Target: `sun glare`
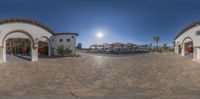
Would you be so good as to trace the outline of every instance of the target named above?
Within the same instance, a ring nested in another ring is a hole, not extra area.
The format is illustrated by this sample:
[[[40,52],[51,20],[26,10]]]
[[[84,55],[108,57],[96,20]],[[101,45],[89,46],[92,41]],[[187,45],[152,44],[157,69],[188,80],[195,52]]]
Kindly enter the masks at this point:
[[[104,34],[101,32],[99,32],[96,34],[97,38],[103,38]]]

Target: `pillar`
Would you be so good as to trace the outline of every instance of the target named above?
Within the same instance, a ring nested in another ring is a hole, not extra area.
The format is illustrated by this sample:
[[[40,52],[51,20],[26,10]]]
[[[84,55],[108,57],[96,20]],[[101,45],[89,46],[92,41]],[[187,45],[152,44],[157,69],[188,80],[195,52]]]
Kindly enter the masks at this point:
[[[8,61],[6,59],[6,42],[4,42],[2,48],[1,46],[2,53],[1,51],[2,55],[2,61],[4,62]],[[6,41],[6,40],[5,39],[5,41]]]
[[[3,46],[1,46],[0,49],[0,63],[3,63]]]
[[[181,51],[182,49],[181,54],[183,56],[185,56],[185,45],[183,43],[182,47]]]
[[[195,58],[200,60],[200,48],[196,48],[196,54],[195,52],[196,56],[197,57]]]
[[[48,54],[49,58],[52,54],[51,51],[52,53],[51,49],[52,49],[49,45],[48,48]]]
[[[31,42],[31,60],[33,63],[34,61],[38,61],[38,46],[36,46],[36,48],[34,48],[34,46],[32,46],[34,44]],[[38,44],[37,45],[38,45]]]
[[[198,48],[194,47],[193,50],[193,59],[197,59],[197,52]]]

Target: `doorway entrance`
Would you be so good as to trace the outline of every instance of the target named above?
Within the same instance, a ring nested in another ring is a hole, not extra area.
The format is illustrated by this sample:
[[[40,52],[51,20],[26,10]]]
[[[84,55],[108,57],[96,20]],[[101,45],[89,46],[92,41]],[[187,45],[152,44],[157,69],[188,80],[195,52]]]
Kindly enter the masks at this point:
[[[189,42],[184,43],[184,49],[185,53],[184,51],[185,55],[186,56],[187,56],[191,58],[193,58],[193,42],[191,41]]]
[[[49,53],[49,47],[47,42],[43,41],[39,41],[38,46],[38,56],[41,57],[48,57]]]
[[[29,40],[30,39],[20,38],[10,38],[6,40],[6,57],[7,55],[6,60],[9,61],[22,61],[23,59],[27,60],[31,60],[31,44]]]

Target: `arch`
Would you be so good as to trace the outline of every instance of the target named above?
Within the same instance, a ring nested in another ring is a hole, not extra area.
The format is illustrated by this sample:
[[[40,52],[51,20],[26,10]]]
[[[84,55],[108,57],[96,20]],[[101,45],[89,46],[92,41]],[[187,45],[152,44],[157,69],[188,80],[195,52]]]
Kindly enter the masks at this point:
[[[7,37],[8,36],[13,33],[18,32],[22,33],[29,37],[32,43],[33,43],[32,46],[34,48],[35,48],[34,44],[35,45],[34,39],[30,33],[26,31],[22,30],[14,30],[10,32],[5,35],[2,42],[2,46],[4,47],[4,44]]]
[[[49,44],[51,48],[52,47],[51,40],[46,36],[42,36],[38,39],[40,40],[42,38],[48,39],[47,40]],[[37,41],[37,43],[38,43],[38,42]]]
[[[42,36],[37,40],[39,41],[35,43],[38,44],[39,47],[39,43],[42,38],[46,39],[47,40],[48,48],[48,56],[51,56],[51,52],[52,44],[50,39],[46,36]]]
[[[183,43],[181,43],[183,47],[184,42],[186,39],[190,39],[191,40],[193,45],[194,45],[193,39],[190,37],[185,37],[182,42]]]
[[[5,63],[6,59],[6,44],[5,44],[8,36],[12,34],[17,32],[21,33],[25,35],[29,38],[31,45],[32,49],[31,47],[31,60],[32,62],[34,58],[33,59],[34,55],[32,53],[34,51],[35,47],[34,39],[30,33],[26,31],[22,30],[14,30],[12,31],[7,33],[3,38],[2,44],[3,48],[3,60]],[[37,60],[37,59],[36,58],[36,60]]]
[[[186,55],[185,50],[186,52],[185,46],[185,44],[188,42],[184,42],[188,39],[192,40],[190,41],[192,44],[192,48],[189,48],[189,51],[186,51],[190,53],[192,52],[193,54],[192,53],[193,56],[192,57],[196,56],[194,55],[193,51],[194,53],[194,48],[193,50],[194,46],[193,48],[194,44],[193,39],[190,37],[185,37],[182,42],[182,56],[185,56]],[[188,54],[189,53],[187,53],[187,54]]]

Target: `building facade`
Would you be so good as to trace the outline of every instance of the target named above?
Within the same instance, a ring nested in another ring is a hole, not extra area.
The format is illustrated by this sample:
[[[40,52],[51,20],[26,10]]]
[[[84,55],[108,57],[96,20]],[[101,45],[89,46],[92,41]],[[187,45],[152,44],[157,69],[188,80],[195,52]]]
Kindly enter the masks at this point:
[[[200,61],[200,21],[199,21],[192,23],[187,26],[180,32],[178,34],[175,38],[175,53],[184,56],[190,55],[193,60]]]
[[[32,19],[22,18],[12,18],[8,19],[1,19],[0,22],[0,61],[2,62],[6,62],[7,60],[7,55],[17,55],[24,56],[28,57],[31,61],[36,61],[38,60],[38,56],[43,55],[51,56],[56,55],[58,55],[57,50],[56,50],[58,46],[62,45],[65,47],[67,47],[72,50],[72,54],[75,54],[76,50],[76,37],[79,35],[76,33],[57,33],[53,32],[50,28],[38,21]]]

